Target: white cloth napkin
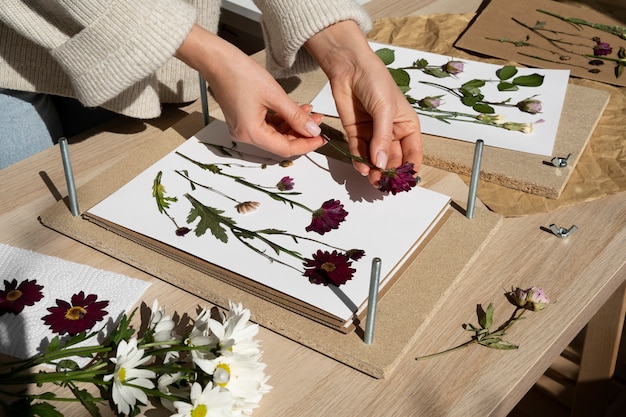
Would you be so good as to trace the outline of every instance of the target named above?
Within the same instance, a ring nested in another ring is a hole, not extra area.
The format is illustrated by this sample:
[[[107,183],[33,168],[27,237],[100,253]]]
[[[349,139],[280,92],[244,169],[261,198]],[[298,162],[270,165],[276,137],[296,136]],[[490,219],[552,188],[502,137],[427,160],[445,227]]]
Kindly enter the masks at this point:
[[[96,293],[98,302],[106,300],[110,303],[105,309],[108,313],[102,321],[96,323],[92,330],[100,329],[109,321],[117,322],[123,313],[128,313],[150,284],[144,281],[118,274],[31,251],[14,247],[0,243],[0,291],[5,289],[5,281],[16,279],[18,284],[25,280],[36,280],[37,285],[42,285],[43,298],[32,306],[26,306],[22,312],[16,315],[11,313],[0,316],[0,352],[19,358],[29,357],[37,353],[55,335],[41,318],[49,314],[47,308],[56,306],[56,300],[61,299],[71,304],[71,297],[82,290],[86,295]],[[86,341],[90,344],[97,343],[97,339],[93,338]]]

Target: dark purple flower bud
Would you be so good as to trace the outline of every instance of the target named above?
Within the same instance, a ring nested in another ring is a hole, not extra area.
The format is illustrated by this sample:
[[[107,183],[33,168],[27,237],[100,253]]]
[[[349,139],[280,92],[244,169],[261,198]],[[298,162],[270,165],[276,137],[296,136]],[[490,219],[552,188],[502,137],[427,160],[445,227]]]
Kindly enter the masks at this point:
[[[364,250],[358,249],[351,249],[347,251],[346,254],[350,259],[357,261],[362,258],[365,254]]]
[[[601,56],[608,55],[612,53],[612,48],[610,44],[606,42],[602,42],[599,38],[597,38],[596,43],[597,44],[593,47],[594,55],[599,56]]]
[[[314,231],[322,235],[327,232],[333,229],[337,229],[339,227],[339,223],[343,222],[348,214],[348,212],[344,210],[343,205],[340,201],[331,199],[323,203],[322,207],[312,213],[312,220],[310,225],[305,228],[306,231]]]
[[[435,97],[429,96],[422,99],[417,102],[418,106],[424,109],[436,109],[440,106],[441,102],[440,98],[439,96]]]
[[[442,66],[442,70],[451,75],[456,75],[462,73],[464,69],[464,63],[460,61],[450,61],[448,62]]]
[[[532,99],[527,99],[517,102],[516,107],[520,110],[527,113],[534,114],[540,113],[542,109],[542,104],[540,100]]]
[[[276,187],[281,191],[288,191],[293,189],[295,184],[293,178],[289,177],[290,176],[285,176],[277,183]]]
[[[417,181],[415,177],[414,163],[406,163],[398,168],[383,170],[381,179],[379,181],[378,189],[383,192],[389,191],[394,195],[400,192],[409,190],[417,185]]]
[[[191,229],[187,227],[179,227],[175,232],[177,236],[184,236],[191,231]]]
[[[304,276],[308,277],[311,283],[325,286],[332,284],[339,286],[345,283],[352,278],[356,270],[350,267],[352,263],[346,254],[340,253],[336,251],[331,252],[318,250],[311,259],[305,259],[303,263],[305,269]]]

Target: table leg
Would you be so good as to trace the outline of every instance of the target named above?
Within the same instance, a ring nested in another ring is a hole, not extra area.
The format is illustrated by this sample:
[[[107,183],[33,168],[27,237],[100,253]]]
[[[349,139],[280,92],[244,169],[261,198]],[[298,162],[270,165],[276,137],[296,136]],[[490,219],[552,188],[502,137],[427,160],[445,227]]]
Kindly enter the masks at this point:
[[[626,310],[626,282],[624,282],[597,313],[587,325],[579,372],[574,395],[571,416],[578,417],[594,415],[601,416],[605,414],[608,404],[607,394],[611,378],[614,374]]]

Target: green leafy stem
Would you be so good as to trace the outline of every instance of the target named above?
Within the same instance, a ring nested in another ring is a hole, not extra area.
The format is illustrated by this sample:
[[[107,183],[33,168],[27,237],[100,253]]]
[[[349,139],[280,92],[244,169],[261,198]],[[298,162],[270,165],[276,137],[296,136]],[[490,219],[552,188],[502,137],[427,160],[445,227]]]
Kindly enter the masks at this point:
[[[421,360],[439,356],[476,344],[494,349],[505,350],[513,350],[518,348],[518,345],[505,341],[502,338],[513,323],[521,319],[526,310],[520,307],[516,307],[509,319],[493,331],[492,329],[494,308],[491,302],[485,311],[480,304],[477,307],[478,326],[467,323],[462,326],[465,330],[475,333],[470,340],[454,347],[435,353],[415,358]]]

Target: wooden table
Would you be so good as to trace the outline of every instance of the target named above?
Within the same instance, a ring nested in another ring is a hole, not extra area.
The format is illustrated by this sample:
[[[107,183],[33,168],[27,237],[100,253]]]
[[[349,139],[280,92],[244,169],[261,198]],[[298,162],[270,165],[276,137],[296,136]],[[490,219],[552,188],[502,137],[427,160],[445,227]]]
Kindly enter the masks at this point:
[[[596,316],[588,331],[615,335],[623,317],[624,283],[626,279],[626,193],[622,193],[545,214],[506,219],[467,274],[448,296],[426,328],[422,338],[411,348],[389,379],[376,380],[265,329],[259,334],[273,391],[265,396],[254,416],[386,416],[506,416],[582,328]],[[149,302],[156,297],[172,311],[193,313],[196,306],[207,304],[200,299],[42,226],[37,219],[38,214],[67,194],[59,151],[56,147],[0,171],[0,242],[143,279],[153,283],[143,298]],[[101,132],[86,134],[71,141],[70,149],[77,186],[85,183],[139,147],[150,146],[150,139],[199,106],[195,103],[185,108],[167,110],[162,118],[150,124],[120,118],[104,126]],[[415,357],[444,349],[468,340],[470,334],[461,329],[461,323],[476,322],[475,305],[494,302],[496,322],[504,321],[512,311],[502,292],[512,286],[527,287],[533,285],[542,286],[554,301],[545,311],[527,314],[526,319],[514,325],[505,338],[521,347],[515,351],[501,351],[475,346],[444,356],[416,362]],[[583,356],[582,376],[591,375],[586,369],[609,373],[618,338],[609,342],[590,343],[586,348],[601,354]],[[576,223],[580,231],[568,238],[561,239],[541,229],[554,223],[566,228]],[[79,405],[62,405],[66,415],[79,415]],[[432,12],[433,2],[415,2]],[[384,2],[371,1],[367,7],[372,10]],[[218,114],[216,104],[211,103],[212,115]],[[453,2],[441,1],[444,7]],[[375,17],[385,15],[379,10]]]

